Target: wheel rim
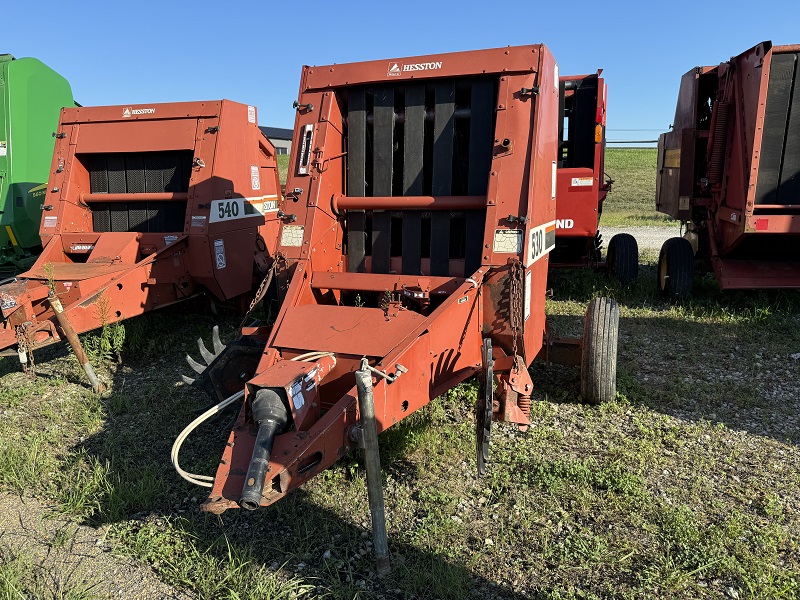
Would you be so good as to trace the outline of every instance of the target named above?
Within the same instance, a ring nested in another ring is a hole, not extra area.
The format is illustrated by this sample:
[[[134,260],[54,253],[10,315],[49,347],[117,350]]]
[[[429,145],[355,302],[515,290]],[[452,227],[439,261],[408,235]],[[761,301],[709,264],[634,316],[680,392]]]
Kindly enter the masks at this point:
[[[667,260],[665,255],[659,263],[659,269],[658,274],[660,289],[662,290],[666,289],[667,275]]]

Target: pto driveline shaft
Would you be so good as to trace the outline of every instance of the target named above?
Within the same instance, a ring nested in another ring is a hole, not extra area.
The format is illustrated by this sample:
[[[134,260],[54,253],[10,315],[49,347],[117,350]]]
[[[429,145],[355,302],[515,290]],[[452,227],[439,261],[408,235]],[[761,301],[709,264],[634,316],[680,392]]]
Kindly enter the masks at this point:
[[[285,430],[289,417],[288,411],[285,404],[281,398],[274,390],[266,388],[258,390],[251,406],[254,421],[258,424],[258,430],[252,455],[246,476],[239,505],[243,508],[249,510],[255,510],[260,506],[265,481],[275,436],[281,433]]]

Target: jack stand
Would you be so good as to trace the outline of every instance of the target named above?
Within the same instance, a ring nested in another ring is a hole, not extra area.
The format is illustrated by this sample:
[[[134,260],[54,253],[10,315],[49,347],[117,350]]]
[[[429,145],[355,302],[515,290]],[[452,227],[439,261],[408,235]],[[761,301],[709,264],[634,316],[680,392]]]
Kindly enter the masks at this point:
[[[379,576],[385,576],[390,570],[390,566],[383,494],[381,476],[381,471],[373,395],[372,375],[364,358],[359,370],[355,372],[361,425],[363,434],[369,503],[372,521],[374,551],[377,564],[377,572]]]

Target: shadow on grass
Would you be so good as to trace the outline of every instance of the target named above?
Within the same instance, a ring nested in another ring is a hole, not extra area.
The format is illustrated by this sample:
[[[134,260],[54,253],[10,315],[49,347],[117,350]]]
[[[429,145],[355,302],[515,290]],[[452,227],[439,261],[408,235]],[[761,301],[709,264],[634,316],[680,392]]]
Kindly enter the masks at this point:
[[[630,401],[685,420],[706,420],[723,423],[728,427],[799,445],[800,379],[792,354],[800,351],[800,292],[761,290],[721,292],[710,275],[696,281],[694,295],[686,300],[670,302],[656,292],[654,266],[640,266],[640,278],[629,287],[620,286],[602,274],[588,270],[551,273],[550,282],[555,302],[568,302],[552,309],[560,314],[547,317],[559,336],[582,336],[583,308],[593,297],[606,296],[614,297],[621,305],[618,359],[618,391]],[[579,395],[580,368],[552,365],[547,368],[537,361],[533,366],[534,381],[550,400],[572,403]]]
[[[172,324],[186,332],[163,353],[164,343],[152,346],[140,341],[135,358],[124,356],[125,368],[116,372],[111,392],[103,399],[107,415],[102,429],[73,448],[74,455],[89,457],[105,468],[101,479],[92,468],[76,469],[76,478],[84,471],[87,481],[78,487],[93,497],[85,501],[86,520],[94,525],[109,524],[125,551],[149,563],[167,583],[195,592],[201,597],[292,597],[307,589],[315,596],[338,598],[462,598],[466,597],[519,598],[527,597],[476,574],[469,561],[474,561],[474,548],[439,548],[435,540],[414,541],[401,524],[394,523],[391,507],[388,512],[392,575],[377,579],[371,549],[371,533],[363,462],[349,456],[321,475],[314,492],[302,487],[273,506],[253,512],[230,510],[219,517],[199,512],[199,505],[205,498],[207,489],[193,486],[180,479],[169,463],[171,443],[207,399],[187,386],[165,384],[171,371],[176,382],[185,366],[181,355],[192,350],[196,337],[202,334],[206,323],[191,322]],[[380,437],[385,478],[411,488],[416,466],[406,456],[413,445],[433,433],[434,424],[424,418],[413,419],[414,415]],[[195,472],[213,474],[229,432],[226,421],[201,425],[187,441],[181,455],[181,466]],[[258,577],[288,582],[285,596],[252,592]],[[136,335],[143,340],[163,334],[162,317],[153,316]],[[319,487],[329,490],[340,498],[320,498]],[[428,510],[422,501],[417,512]],[[446,526],[451,523],[449,514],[443,518]],[[395,501],[387,495],[387,506]]]

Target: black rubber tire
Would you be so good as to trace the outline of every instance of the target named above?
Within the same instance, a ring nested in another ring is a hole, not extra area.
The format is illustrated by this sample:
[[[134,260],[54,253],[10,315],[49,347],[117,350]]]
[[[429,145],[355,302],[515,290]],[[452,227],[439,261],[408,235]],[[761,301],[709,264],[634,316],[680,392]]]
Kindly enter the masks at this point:
[[[673,299],[678,299],[690,296],[693,290],[694,270],[694,255],[692,247],[689,241],[680,237],[674,237],[667,240],[662,246],[659,257],[657,273],[657,285],[660,293]]]
[[[610,241],[607,252],[607,267],[609,275],[615,278],[623,285],[627,285],[635,281],[638,276],[639,260],[638,245],[636,240],[632,235],[625,233],[620,233],[613,236]]]
[[[616,386],[618,331],[620,311],[618,303],[609,298],[599,298],[592,301],[587,308],[584,330],[581,363],[581,396],[584,402],[595,404],[611,401],[616,397]]]

